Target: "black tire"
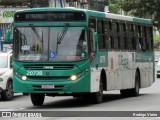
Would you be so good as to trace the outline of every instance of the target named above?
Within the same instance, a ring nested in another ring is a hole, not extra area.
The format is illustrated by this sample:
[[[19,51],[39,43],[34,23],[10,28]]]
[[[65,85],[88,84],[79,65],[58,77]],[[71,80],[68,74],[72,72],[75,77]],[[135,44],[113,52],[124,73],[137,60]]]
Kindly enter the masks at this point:
[[[6,86],[6,90],[3,90],[1,94],[2,101],[3,100],[9,100],[13,99],[14,95],[13,89],[13,85],[12,81],[8,81]]]
[[[82,95],[73,95],[73,98],[82,98]]]
[[[160,78],[160,75],[157,75],[157,78]]]
[[[121,90],[120,91],[122,97],[127,97],[134,96],[134,97],[139,95],[140,83],[140,76],[138,72],[136,72],[135,79],[135,85],[133,89],[129,89]]]
[[[120,90],[120,93],[122,97],[129,97],[130,95],[130,91],[129,93],[130,89],[126,89],[124,90]]]
[[[136,72],[135,81],[135,86],[132,90],[131,88],[131,96],[138,96],[139,95],[140,87],[140,76],[138,72]]]
[[[91,94],[91,98],[93,103],[98,104],[102,102],[103,100],[103,87],[102,78],[100,81],[99,87],[99,91]]]
[[[23,93],[24,96],[29,95],[29,93]]]
[[[42,106],[44,102],[45,96],[44,94],[35,93],[31,93],[30,95],[32,103],[34,106]]]

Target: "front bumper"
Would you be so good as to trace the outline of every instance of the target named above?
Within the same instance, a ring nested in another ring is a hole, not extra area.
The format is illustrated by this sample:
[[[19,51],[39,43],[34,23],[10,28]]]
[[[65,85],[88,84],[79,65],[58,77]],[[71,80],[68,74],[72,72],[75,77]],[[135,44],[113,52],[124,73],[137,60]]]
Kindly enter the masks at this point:
[[[20,79],[20,78],[15,75],[13,77],[13,88],[15,92],[19,92],[32,93],[49,93],[64,94],[79,93],[86,92],[90,92],[90,77],[89,73],[86,73],[85,75],[81,77],[74,81],[64,80],[48,80],[50,81],[43,79],[45,80],[28,80],[24,81]],[[42,85],[54,85],[54,88],[42,88]]]

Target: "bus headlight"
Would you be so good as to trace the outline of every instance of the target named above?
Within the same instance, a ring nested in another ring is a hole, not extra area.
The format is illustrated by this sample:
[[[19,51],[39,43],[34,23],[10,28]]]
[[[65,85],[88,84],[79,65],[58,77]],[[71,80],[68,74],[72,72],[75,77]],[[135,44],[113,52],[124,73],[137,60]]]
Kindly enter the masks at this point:
[[[77,75],[72,75],[71,78],[72,82],[73,81],[77,79]]]
[[[22,76],[22,80],[27,80],[27,76]]]
[[[22,75],[14,70],[13,72],[18,78],[23,80],[27,80],[27,76],[23,75]]]

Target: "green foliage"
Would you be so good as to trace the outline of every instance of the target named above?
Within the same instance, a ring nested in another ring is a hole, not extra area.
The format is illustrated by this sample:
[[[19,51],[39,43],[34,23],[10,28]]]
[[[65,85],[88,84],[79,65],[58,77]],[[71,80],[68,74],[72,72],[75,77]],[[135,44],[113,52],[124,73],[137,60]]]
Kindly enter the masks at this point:
[[[103,11],[104,10],[104,6],[109,6],[109,10],[111,14],[112,13],[119,14],[120,8],[119,1],[121,0],[104,0],[103,2],[99,2],[96,0],[91,0],[90,4],[90,8],[93,10]]]
[[[112,13],[119,14],[120,10],[120,6],[117,4],[110,4],[109,7],[109,11]]]
[[[156,33],[154,33],[154,47],[155,49],[159,49],[160,43],[160,35]]]
[[[124,11],[129,12],[135,16],[139,17],[148,18],[152,19],[153,18],[154,24],[160,31],[160,11],[159,13],[160,9],[160,0],[120,0],[119,4]],[[154,16],[154,18],[152,17]]]
[[[160,35],[156,34],[154,34],[154,41],[156,42],[160,42]]]

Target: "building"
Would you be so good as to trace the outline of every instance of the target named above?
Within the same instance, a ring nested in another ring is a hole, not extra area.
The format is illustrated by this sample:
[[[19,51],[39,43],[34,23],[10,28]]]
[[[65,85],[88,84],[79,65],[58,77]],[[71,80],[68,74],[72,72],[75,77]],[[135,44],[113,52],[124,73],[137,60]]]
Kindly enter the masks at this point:
[[[87,9],[89,8],[89,4],[88,4],[90,0],[0,0],[0,40],[5,40],[5,32],[9,25],[12,23],[14,14],[17,10],[20,10],[28,8],[43,7],[71,7]]]
[[[89,9],[89,1],[91,0],[62,0],[62,2],[61,4],[61,0],[50,0],[49,5],[50,3],[50,7],[61,7],[63,4],[63,7],[73,7],[78,8]]]
[[[11,24],[13,20],[14,13],[18,10],[20,10],[28,8],[27,4],[28,2],[30,0],[26,1],[28,0],[24,0],[23,2],[18,0],[14,0],[14,2],[10,0],[0,0],[0,40],[5,40],[5,34],[6,30]]]

